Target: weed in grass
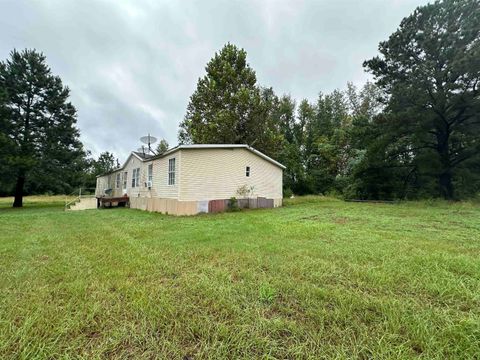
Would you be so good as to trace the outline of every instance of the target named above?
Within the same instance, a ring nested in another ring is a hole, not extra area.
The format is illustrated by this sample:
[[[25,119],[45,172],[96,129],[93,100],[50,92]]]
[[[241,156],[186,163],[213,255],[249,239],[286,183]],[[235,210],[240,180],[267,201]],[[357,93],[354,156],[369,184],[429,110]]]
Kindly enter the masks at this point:
[[[267,304],[271,304],[274,300],[276,296],[276,292],[274,288],[267,284],[263,284],[260,286],[259,293],[259,300]]]

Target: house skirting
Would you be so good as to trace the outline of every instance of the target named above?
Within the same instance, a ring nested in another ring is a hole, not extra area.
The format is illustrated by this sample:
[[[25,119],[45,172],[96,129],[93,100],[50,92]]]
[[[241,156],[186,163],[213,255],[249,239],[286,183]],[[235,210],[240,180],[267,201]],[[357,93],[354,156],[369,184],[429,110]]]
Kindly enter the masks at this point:
[[[229,199],[208,200],[202,201],[180,201],[176,199],[153,198],[139,197],[130,197],[129,201],[130,205],[130,208],[175,215],[194,215],[199,213],[218,212],[227,211]],[[282,206],[282,199],[270,199],[258,197],[260,198],[242,199],[238,199],[238,208],[270,208]]]

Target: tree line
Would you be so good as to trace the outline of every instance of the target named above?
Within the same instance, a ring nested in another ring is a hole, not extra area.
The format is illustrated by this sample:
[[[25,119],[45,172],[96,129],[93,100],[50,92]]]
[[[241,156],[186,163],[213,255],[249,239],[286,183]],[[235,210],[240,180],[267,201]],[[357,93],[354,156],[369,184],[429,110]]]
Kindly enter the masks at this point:
[[[288,95],[277,95],[273,89],[258,84],[255,72],[248,63],[246,51],[228,43],[210,60],[191,97],[178,134],[179,143],[221,143],[248,144],[281,162],[287,167],[284,173],[284,194],[337,194],[346,198],[369,199],[412,199],[430,197],[450,199],[470,198],[479,194],[480,187],[480,6],[478,0],[443,0],[418,8],[401,22],[399,28],[385,41],[379,43],[379,55],[364,62],[364,68],[373,75],[373,80],[358,88],[349,82],[344,89],[319,94],[315,101],[297,100]],[[14,206],[22,206],[23,193],[68,193],[79,186],[94,187],[96,175],[112,170],[119,163],[112,154],[107,152],[94,159],[79,140],[76,109],[69,101],[70,90],[51,71],[43,54],[34,50],[14,51],[0,65],[0,195],[15,195]],[[157,151],[162,152],[169,148],[165,140]]]
[[[264,88],[257,83],[255,73],[246,60],[246,52],[232,44],[225,45],[206,66],[206,75],[198,80],[196,92],[191,96],[185,117],[180,126],[179,139],[180,143],[246,143],[284,163],[287,167],[284,181],[286,193],[337,193],[347,198],[376,199],[410,199],[430,197],[442,197],[446,199],[468,198],[477,195],[480,189],[480,3],[476,0],[445,0],[417,8],[410,16],[403,19],[398,29],[387,40],[380,43],[378,56],[364,62],[364,69],[372,74],[375,82],[366,84],[359,89],[349,83],[345,90],[336,90],[329,94],[320,94],[315,103],[303,100],[298,103],[289,96],[277,96],[271,88]]]

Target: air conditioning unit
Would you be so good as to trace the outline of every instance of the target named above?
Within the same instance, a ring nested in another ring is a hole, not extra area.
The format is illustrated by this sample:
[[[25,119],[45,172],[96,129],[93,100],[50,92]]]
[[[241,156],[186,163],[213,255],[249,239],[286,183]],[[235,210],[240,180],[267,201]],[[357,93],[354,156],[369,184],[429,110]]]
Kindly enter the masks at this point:
[[[146,188],[147,186],[150,190],[152,187],[152,181],[147,181],[146,184]]]

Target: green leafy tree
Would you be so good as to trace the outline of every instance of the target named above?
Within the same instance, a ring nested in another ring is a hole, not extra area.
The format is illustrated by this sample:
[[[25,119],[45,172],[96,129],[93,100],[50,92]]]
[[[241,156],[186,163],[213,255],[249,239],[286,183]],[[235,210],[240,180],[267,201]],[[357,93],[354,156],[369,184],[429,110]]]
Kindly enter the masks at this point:
[[[324,193],[335,189],[335,184],[337,177],[345,172],[346,162],[348,160],[349,142],[346,130],[350,124],[350,120],[348,112],[348,108],[344,93],[338,90],[334,90],[331,94],[320,94],[315,107],[311,106],[305,110],[300,105],[299,112],[300,123],[304,122],[302,119],[302,113],[310,114],[306,118],[305,151],[306,167],[309,179],[309,191],[317,193]]]
[[[276,151],[280,133],[274,122],[276,98],[271,89],[259,89],[255,73],[247,62],[245,50],[237,48],[234,44],[226,44],[209,62],[206,67],[206,75],[198,80],[197,87],[190,99],[185,117],[180,125],[179,138],[179,143],[216,143],[249,144],[270,155]]]
[[[387,152],[390,146],[392,146],[392,141],[384,135],[385,116],[381,113],[370,119],[363,116],[359,116],[354,118],[350,132],[351,144],[355,155],[351,158],[348,181],[345,185],[344,194],[346,198],[375,199],[389,200],[399,198],[405,198],[408,181],[408,172],[411,172],[410,178],[415,176],[414,170],[405,166],[405,161],[398,157],[391,157],[387,156]]]
[[[117,167],[116,165],[116,161],[115,156],[111,153],[107,151],[106,152],[102,152],[98,157],[98,159],[93,161],[93,167],[92,165],[94,175],[97,176],[103,174],[108,173],[112,171]]]
[[[480,73],[480,3],[476,0],[446,0],[419,7],[409,16],[403,19],[398,30],[379,46],[380,55],[364,63],[365,67],[374,74],[377,84],[388,95],[387,120],[383,124],[378,141],[385,144],[385,156],[404,166],[407,174],[417,171],[421,180],[420,187],[429,185],[428,177],[436,179],[438,193],[447,199],[455,198],[455,184],[461,184],[463,176],[470,177],[478,190],[478,170],[480,159],[480,102],[479,95]]]
[[[247,131],[245,138],[246,143],[265,153],[270,156],[277,158],[282,148],[284,142],[284,138],[281,129],[280,119],[281,115],[280,108],[280,99],[277,97],[272,88],[261,88],[258,95],[255,98],[251,121],[249,121]]]
[[[359,89],[351,83],[347,83],[347,89],[345,93],[347,103],[349,104],[350,113],[353,118],[358,119],[362,118],[370,123],[373,121],[374,117],[383,111],[384,94],[378,86],[371,82],[367,81],[361,89]]]
[[[76,126],[76,111],[73,105],[68,101],[69,95],[69,89],[64,87],[60,78],[51,74],[44,55],[33,50],[25,50],[20,52],[13,50],[6,62],[0,62],[0,81],[1,119],[0,124],[2,137],[0,141],[3,148],[0,152],[2,158],[0,162],[6,165],[13,176],[14,188],[14,207],[22,207],[24,190],[30,179],[35,183],[41,182],[50,183],[53,188],[58,191],[70,189],[72,177],[75,173],[76,166],[81,164],[85,157],[85,152],[79,140],[79,132]]]
[[[158,145],[157,144],[156,152],[157,154],[161,154],[165,152],[169,149],[169,144],[166,139],[161,139]]]
[[[120,165],[118,161],[112,153],[107,151],[99,154],[98,158],[96,159],[90,156],[92,155],[88,151],[88,157],[83,165],[83,176],[81,184],[82,187],[88,189],[92,189],[96,187],[96,180],[97,176],[103,174],[108,173],[119,167]]]
[[[376,199],[388,199],[398,197],[404,189],[398,185],[398,174],[394,171],[398,166],[393,167],[391,162],[387,161],[384,156],[384,146],[389,145],[385,143],[379,144],[378,139],[382,134],[378,124],[383,121],[381,115],[384,107],[382,103],[384,96],[382,90],[373,83],[367,82],[360,90],[352,84],[348,83],[345,94],[349,108],[351,120],[350,126],[346,129],[345,134],[348,138],[348,157],[344,171],[344,175],[338,179],[343,185],[342,193],[347,198]]]
[[[278,156],[279,161],[286,166],[284,173],[284,186],[287,192],[293,192],[297,194],[303,194],[308,192],[306,184],[307,176],[302,151],[301,137],[302,135],[296,117],[296,103],[290,96],[284,95],[279,100],[277,111],[277,116],[283,140],[281,150]]]

